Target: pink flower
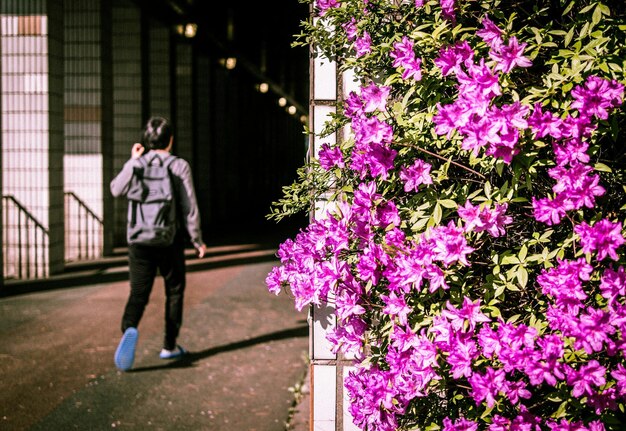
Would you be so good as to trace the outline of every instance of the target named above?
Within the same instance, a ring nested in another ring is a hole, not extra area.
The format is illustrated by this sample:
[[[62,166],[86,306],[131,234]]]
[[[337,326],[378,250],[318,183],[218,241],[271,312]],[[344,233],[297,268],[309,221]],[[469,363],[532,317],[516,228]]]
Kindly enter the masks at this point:
[[[420,185],[424,184],[428,185],[433,183],[430,173],[431,165],[421,160],[417,159],[411,167],[401,167],[400,178],[404,183],[404,192],[418,191]]]
[[[560,307],[573,315],[577,315],[580,309],[584,306],[583,301],[587,299],[587,295],[583,289],[582,280],[589,280],[589,274],[593,271],[591,265],[587,264],[583,257],[575,261],[558,260],[558,265],[547,270],[543,269],[537,279],[543,294],[553,297],[556,304]]]
[[[464,418],[460,418],[453,422],[450,418],[445,418],[443,422],[444,427],[442,431],[478,431],[478,424],[473,421]]]
[[[479,355],[478,349],[476,347],[476,343],[468,336],[457,332],[457,336],[452,339],[449,355],[446,359],[447,363],[451,366],[450,370],[454,379],[459,379],[463,377],[470,377],[473,373],[472,365],[474,361]]]
[[[489,19],[488,15],[485,15],[482,21],[483,28],[476,32],[476,35],[485,41],[492,49],[496,49],[502,45],[502,38],[501,38],[503,31],[499,28]]]
[[[403,36],[402,41],[394,43],[392,51],[390,55],[394,60],[393,65],[395,67],[401,67],[405,70],[402,73],[402,78],[405,80],[413,78],[417,81],[421,80],[421,59],[417,59],[413,50],[414,42],[406,36]]]
[[[463,265],[470,266],[466,256],[471,253],[474,249],[467,245],[467,241],[461,228],[454,227],[454,222],[452,221],[446,226],[441,226],[431,229],[427,234],[428,241],[432,246],[432,251],[433,259],[444,263],[447,266],[460,261]]]
[[[399,323],[402,325],[406,325],[408,316],[412,310],[411,308],[407,306],[405,299],[401,296],[397,296],[393,291],[390,295],[381,295],[381,298],[385,304],[383,311],[383,313],[390,315],[392,318],[397,318]]]
[[[355,18],[353,17],[350,22],[349,22],[342,24],[342,28],[345,30],[347,38],[351,41],[356,39],[357,35],[357,27]]]
[[[546,198],[536,199],[534,196],[532,199],[533,213],[535,220],[551,225],[557,225],[566,214],[565,203],[563,196],[557,196],[553,199]]]
[[[504,215],[508,207],[507,203],[501,204],[497,204],[493,210],[486,206],[482,207],[472,205],[469,199],[465,205],[457,210],[460,217],[464,220],[466,233],[473,230],[477,232],[486,231],[493,237],[498,237],[506,233],[504,226],[512,223],[512,217]]]
[[[600,119],[604,120],[608,118],[608,110],[620,106],[622,102],[624,89],[623,85],[614,80],[610,81],[596,76],[589,76],[584,85],[575,87],[571,93],[575,101],[571,104],[572,109],[577,109],[582,115],[589,116],[595,116]]]
[[[626,396],[626,368],[622,363],[618,363],[615,370],[611,372],[611,376],[616,380],[618,392],[621,396]]]
[[[578,371],[568,367],[567,376],[567,383],[573,388],[572,395],[578,398],[587,395],[593,395],[595,391],[592,386],[600,387],[606,383],[605,375],[607,370],[595,360],[590,360],[588,363],[580,367]]]
[[[341,149],[337,146],[330,147],[330,145],[326,143],[322,144],[322,145],[318,155],[320,165],[323,169],[327,171],[331,169],[336,166],[342,169],[345,165]]]
[[[319,12],[319,16],[324,16],[327,10],[330,9],[339,7],[340,3],[339,0],[317,0],[317,5]]]
[[[552,143],[556,161],[559,166],[579,164],[583,164],[588,163],[590,159],[588,154],[586,152],[588,148],[587,142],[577,139],[569,139],[562,143],[555,141]]]
[[[561,128],[563,123],[562,120],[557,117],[549,111],[543,112],[542,107],[538,102],[534,107],[533,113],[528,118],[528,124],[539,139],[549,135],[556,139],[560,139],[562,136]]]
[[[604,272],[601,278],[600,290],[603,297],[608,299],[609,307],[618,300],[618,298],[626,296],[626,272],[623,266],[619,266],[616,272],[611,268],[607,268]]]
[[[503,44],[490,52],[490,57],[498,62],[494,70],[499,70],[505,73],[509,73],[514,67],[528,67],[532,65],[532,62],[527,58],[522,55],[527,44],[525,43],[519,44],[516,37],[509,38],[508,45]]]
[[[442,14],[443,18],[454,22],[455,20],[455,0],[440,0],[440,4],[442,9]]]
[[[441,315],[449,319],[452,326],[455,330],[461,330],[466,322],[469,324],[469,328],[473,330],[477,323],[489,322],[490,320],[486,315],[482,313],[480,307],[481,301],[479,298],[473,303],[468,297],[464,297],[463,303],[460,309],[455,308],[449,301],[445,304],[447,309],[442,311]]]
[[[574,231],[579,235],[583,252],[588,253],[592,253],[597,251],[597,260],[601,261],[608,256],[615,261],[619,260],[617,250],[625,241],[621,233],[621,224],[612,222],[606,219],[602,219],[591,226],[584,222],[575,227]]]
[[[361,97],[364,103],[364,112],[369,113],[373,112],[377,110],[385,112],[387,100],[390,92],[390,87],[386,86],[379,86],[372,82],[368,86],[361,88]]]
[[[435,65],[441,69],[443,76],[446,76],[453,72],[461,71],[460,67],[462,63],[469,62],[473,58],[474,52],[466,40],[462,42],[458,42],[453,46],[441,49],[439,57],[434,61]]]
[[[504,392],[506,385],[506,377],[503,369],[495,370],[491,367],[487,367],[486,371],[484,375],[477,372],[474,373],[467,379],[472,388],[470,394],[475,401],[477,405],[481,405],[482,401],[486,401],[487,407],[492,408],[495,404],[499,392]]]
[[[355,41],[356,57],[358,58],[368,54],[371,52],[371,38],[368,32],[364,30],[363,36],[357,38]]]

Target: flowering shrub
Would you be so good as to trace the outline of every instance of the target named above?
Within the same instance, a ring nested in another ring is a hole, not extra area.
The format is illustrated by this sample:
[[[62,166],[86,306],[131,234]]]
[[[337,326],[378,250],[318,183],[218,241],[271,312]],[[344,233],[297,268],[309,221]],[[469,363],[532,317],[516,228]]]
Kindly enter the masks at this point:
[[[323,144],[270,214],[276,219],[311,208],[320,200],[328,200],[331,211],[279,247],[280,264],[267,277],[268,288],[276,294],[285,289],[293,294],[297,309],[330,301],[335,303],[337,326],[328,336],[337,352],[355,357],[358,367],[345,380],[355,424],[365,430],[512,430],[593,431],[626,429],[626,285],[624,224],[626,204],[625,114],[622,108],[626,70],[626,6],[622,0],[610,4],[593,1],[401,0],[318,0],[313,4],[315,19],[305,23],[301,41],[356,75],[360,88],[338,103],[338,113],[324,130],[324,136],[347,126],[351,133],[336,145]]]

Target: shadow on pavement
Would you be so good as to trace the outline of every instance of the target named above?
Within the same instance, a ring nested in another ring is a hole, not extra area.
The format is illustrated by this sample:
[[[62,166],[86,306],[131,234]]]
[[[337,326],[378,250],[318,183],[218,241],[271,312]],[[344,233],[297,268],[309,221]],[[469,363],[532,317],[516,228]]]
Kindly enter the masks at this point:
[[[198,362],[209,357],[226,352],[246,348],[258,344],[290,338],[309,337],[309,327],[307,323],[305,325],[276,332],[220,346],[213,347],[197,352],[189,352],[182,358],[178,360],[168,362],[161,365],[136,368],[128,371],[130,373],[136,373],[153,371],[157,371],[165,369],[186,368],[193,367]]]

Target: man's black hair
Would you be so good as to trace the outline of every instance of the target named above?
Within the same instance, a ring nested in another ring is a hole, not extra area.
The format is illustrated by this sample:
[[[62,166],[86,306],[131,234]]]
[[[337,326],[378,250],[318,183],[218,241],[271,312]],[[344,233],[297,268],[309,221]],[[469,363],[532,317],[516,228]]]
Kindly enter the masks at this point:
[[[173,134],[172,127],[169,121],[162,117],[155,116],[150,118],[146,124],[142,140],[143,146],[150,150],[157,149],[165,149],[169,144]]]

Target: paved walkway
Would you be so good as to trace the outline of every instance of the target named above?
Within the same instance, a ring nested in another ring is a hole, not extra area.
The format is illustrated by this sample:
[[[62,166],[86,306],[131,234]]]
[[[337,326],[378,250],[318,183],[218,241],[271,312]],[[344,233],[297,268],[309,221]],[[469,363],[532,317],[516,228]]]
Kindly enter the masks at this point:
[[[113,429],[140,430],[281,431],[296,418],[297,429],[308,429],[304,404],[294,416],[294,395],[290,388],[303,381],[307,369],[308,329],[305,313],[299,313],[294,309],[292,299],[285,295],[275,297],[265,289],[264,278],[275,264],[274,249],[238,247],[211,248],[208,259],[189,259],[184,323],[179,340],[191,353],[179,362],[165,362],[158,358],[162,337],[164,295],[162,280],[156,282],[150,303],[139,327],[139,341],[134,370],[124,373],[117,371],[113,364],[113,355],[120,337],[119,322],[128,292],[128,284],[126,280],[42,291],[0,298],[0,430],[109,430]],[[102,272],[101,279],[106,280],[106,272]]]

